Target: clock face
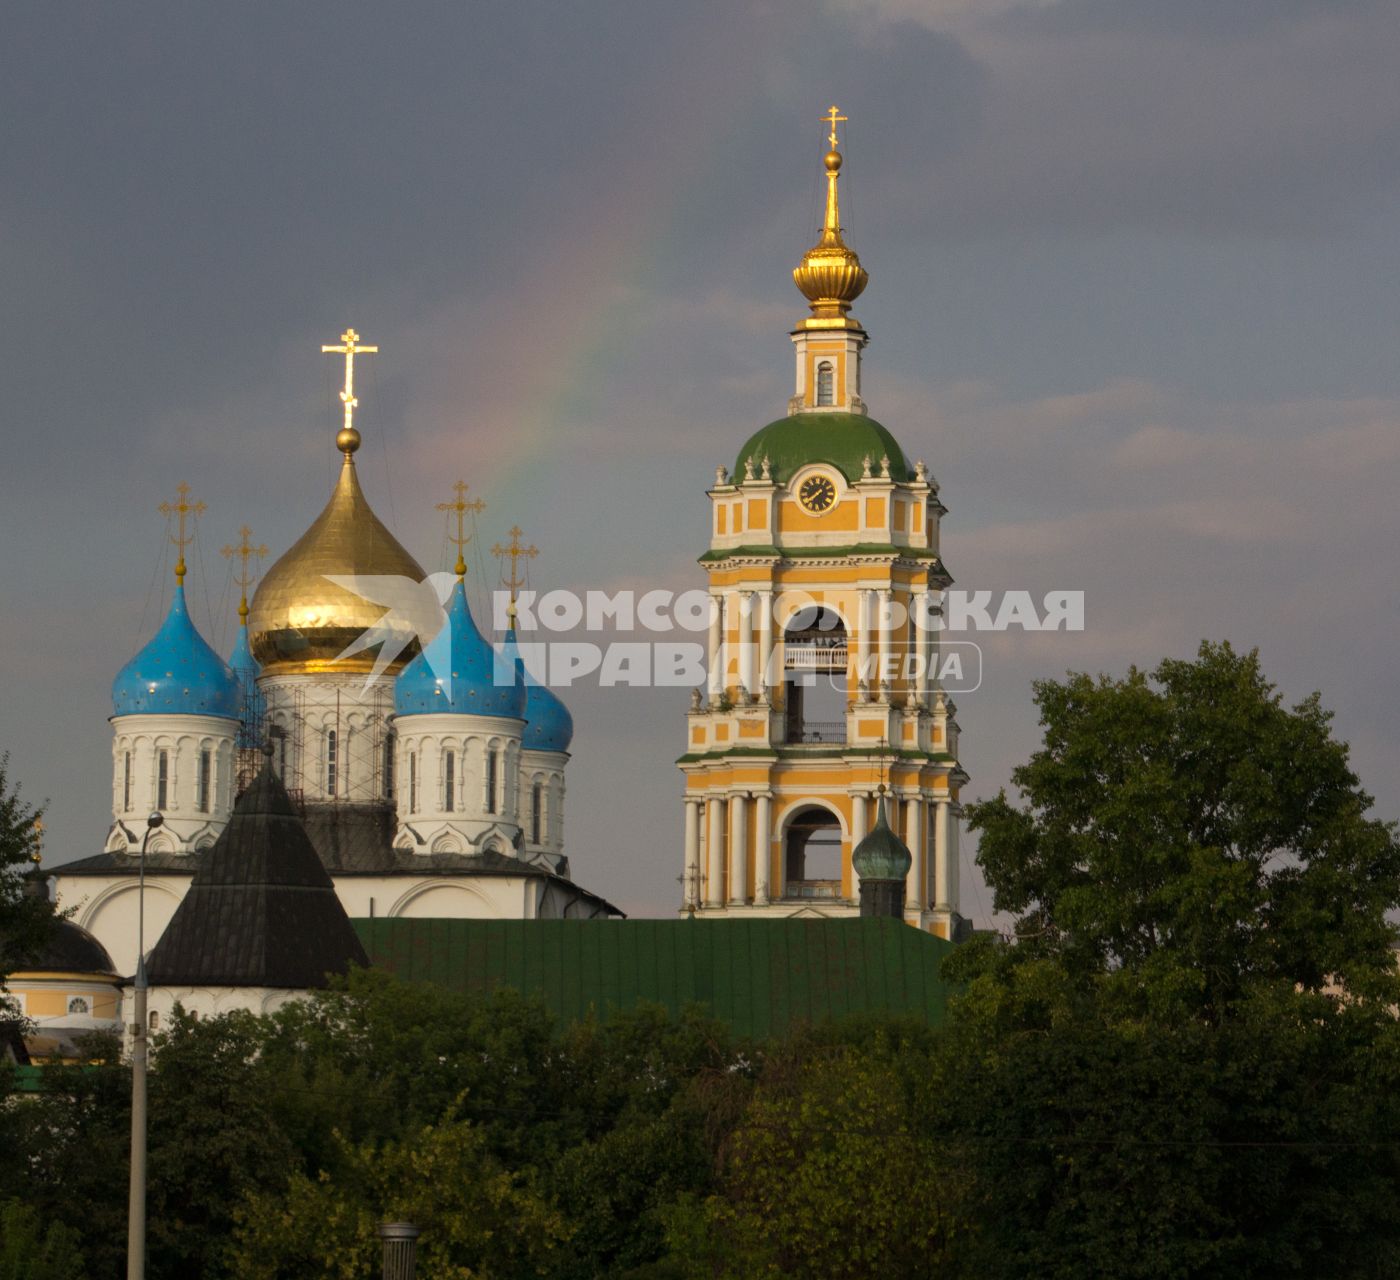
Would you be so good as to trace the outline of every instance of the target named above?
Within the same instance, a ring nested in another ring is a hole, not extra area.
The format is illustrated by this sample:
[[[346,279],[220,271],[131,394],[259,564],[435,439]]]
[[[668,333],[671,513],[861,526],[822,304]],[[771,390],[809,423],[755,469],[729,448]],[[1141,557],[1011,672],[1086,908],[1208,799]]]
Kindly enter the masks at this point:
[[[822,514],[831,508],[836,499],[837,493],[835,485],[831,479],[824,475],[812,475],[801,484],[798,494],[799,501],[806,510],[815,514]]]

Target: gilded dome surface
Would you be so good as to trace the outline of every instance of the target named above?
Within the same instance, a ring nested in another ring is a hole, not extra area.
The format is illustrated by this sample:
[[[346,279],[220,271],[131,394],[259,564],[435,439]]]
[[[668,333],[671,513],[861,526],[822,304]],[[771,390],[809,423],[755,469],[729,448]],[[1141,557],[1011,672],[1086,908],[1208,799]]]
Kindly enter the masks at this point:
[[[331,500],[303,536],[265,573],[252,600],[248,624],[253,656],[268,674],[331,670],[337,672],[367,672],[373,668],[375,653],[360,653],[338,663],[335,658],[381,618],[386,608],[328,580],[327,575],[395,575],[421,582],[425,572],[375,515],[360,488],[352,456],[347,452]],[[414,655],[416,646],[407,651],[389,670],[397,671]]]

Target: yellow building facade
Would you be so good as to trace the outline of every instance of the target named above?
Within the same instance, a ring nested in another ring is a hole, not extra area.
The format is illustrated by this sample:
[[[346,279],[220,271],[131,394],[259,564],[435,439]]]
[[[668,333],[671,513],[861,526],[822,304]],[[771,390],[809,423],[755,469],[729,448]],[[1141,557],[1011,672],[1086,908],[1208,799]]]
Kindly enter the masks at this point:
[[[868,415],[861,394],[861,357],[869,336],[849,311],[868,276],[842,235],[838,201],[840,164],[833,108],[823,229],[793,275],[810,308],[791,335],[796,356],[795,389],[786,416],[760,429],[741,449],[732,472],[722,466],[710,491],[710,546],[702,558],[712,600],[707,688],[692,695],[685,755],[683,908],[701,916],[858,915],[860,889],[851,854],[874,822],[877,789],[887,787],[892,821],[914,857],[906,884],[905,919],[950,940],[960,927],[958,862],[959,792],[967,777],[959,766],[956,708],[940,685],[939,594],[952,582],[940,555],[940,489],[922,460],[911,464],[893,435]]]

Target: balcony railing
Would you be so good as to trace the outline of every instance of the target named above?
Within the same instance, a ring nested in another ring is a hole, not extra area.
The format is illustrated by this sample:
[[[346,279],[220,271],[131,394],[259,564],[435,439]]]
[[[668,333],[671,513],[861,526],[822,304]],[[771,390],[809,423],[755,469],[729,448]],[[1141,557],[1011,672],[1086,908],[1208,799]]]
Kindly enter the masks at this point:
[[[798,642],[788,642],[784,649],[784,664],[787,669],[809,671],[846,671],[848,659],[848,647],[843,641],[836,644],[829,644]]]
[[[841,880],[788,880],[784,887],[784,897],[791,899],[836,899],[841,897]]]
[[[815,721],[807,721],[789,730],[788,738],[789,742],[812,743],[829,743],[844,744],[846,740],[846,722],[842,720],[833,722]]]

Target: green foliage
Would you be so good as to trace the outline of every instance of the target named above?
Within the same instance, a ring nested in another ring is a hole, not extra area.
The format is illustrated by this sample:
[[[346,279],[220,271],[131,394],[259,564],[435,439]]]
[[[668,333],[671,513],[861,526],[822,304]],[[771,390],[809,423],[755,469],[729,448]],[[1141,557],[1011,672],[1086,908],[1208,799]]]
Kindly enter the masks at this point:
[[[284,1191],[251,1195],[242,1209],[233,1276],[238,1280],[359,1280],[373,1273],[382,1248],[377,1232],[381,1221],[408,1220],[423,1229],[419,1266],[422,1273],[447,1280],[548,1275],[551,1255],[567,1234],[566,1222],[539,1194],[529,1176],[510,1172],[492,1155],[482,1134],[470,1123],[450,1115],[401,1142],[350,1144],[337,1134],[339,1176],[294,1174]]]
[[[1393,826],[1365,817],[1371,801],[1349,769],[1347,747],[1330,737],[1330,717],[1315,694],[1289,710],[1262,674],[1257,657],[1205,642],[1195,661],[1164,660],[1149,677],[1135,669],[1123,680],[1079,675],[1035,685],[1045,739],[1042,749],[1012,774],[1027,803],[1018,809],[1003,794],[969,808],[969,826],[981,833],[979,858],[999,909],[1017,914],[1018,959],[1051,954],[1079,979],[1114,972],[1120,996],[1168,1012],[1220,1014],[1259,980],[1317,989],[1341,981],[1353,992],[1394,999],[1393,930],[1385,915],[1400,905],[1400,849]],[[964,975],[976,971],[970,954],[960,960]]]
[[[37,823],[43,811],[30,806],[21,799],[19,786],[8,781],[9,754],[0,755],[0,981],[42,947],[53,926],[53,911],[48,900],[25,893],[25,873],[32,870],[40,850]]]
[[[14,1201],[0,1205],[0,1280],[86,1280],[87,1272],[77,1232],[62,1221],[54,1221],[45,1226],[36,1210]]]

